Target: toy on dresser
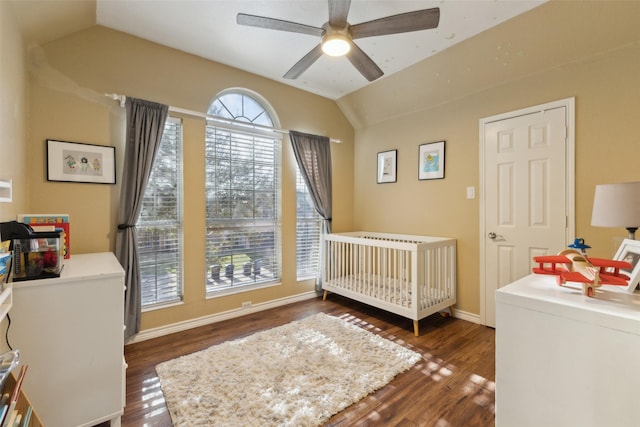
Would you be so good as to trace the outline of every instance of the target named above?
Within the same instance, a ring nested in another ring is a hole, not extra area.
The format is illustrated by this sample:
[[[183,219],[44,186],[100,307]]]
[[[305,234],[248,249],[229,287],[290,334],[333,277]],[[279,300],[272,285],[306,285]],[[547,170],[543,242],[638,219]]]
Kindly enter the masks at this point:
[[[534,262],[538,263],[538,267],[534,267],[532,271],[537,274],[556,275],[559,286],[563,286],[568,282],[582,283],[583,294],[590,297],[595,296],[595,289],[603,285],[628,286],[629,277],[619,270],[632,269],[631,264],[627,262],[607,259],[587,257],[585,249],[590,247],[585,245],[583,239],[576,239],[575,243],[569,247],[581,249],[581,253],[574,249],[562,250],[558,255],[533,257]]]

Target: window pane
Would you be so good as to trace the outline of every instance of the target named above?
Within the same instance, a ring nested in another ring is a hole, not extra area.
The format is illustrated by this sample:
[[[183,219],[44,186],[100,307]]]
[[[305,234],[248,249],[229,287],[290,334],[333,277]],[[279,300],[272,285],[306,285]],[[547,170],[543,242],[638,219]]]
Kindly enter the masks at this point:
[[[257,102],[253,99],[247,96],[243,96],[243,115],[249,119],[253,124],[257,118],[266,114],[263,107]]]
[[[177,301],[181,299],[180,275],[181,253],[178,242],[179,227],[169,225],[151,225],[149,226],[142,226],[136,230],[138,235],[138,245],[142,285],[142,306]]]
[[[225,108],[221,101],[219,100],[215,100],[210,106],[208,112],[209,115],[228,118],[232,118],[231,117],[229,113]]]
[[[248,132],[226,129],[218,125],[208,125],[206,129],[205,154],[206,164],[206,244],[207,292],[225,291],[278,280],[280,276],[279,253],[280,249],[279,196],[279,140]],[[266,115],[270,126],[271,121],[263,107],[256,101],[245,95],[236,93],[223,95],[211,105],[210,112],[218,100],[236,120],[252,121]]]
[[[207,291],[213,291],[271,281],[277,278],[279,268],[275,251],[276,229],[270,224],[258,224],[250,225],[237,223],[235,227],[232,223],[210,225],[207,230],[207,259],[209,268]]]
[[[166,122],[162,140],[156,156],[148,184],[143,197],[141,213],[136,226],[141,277],[142,307],[179,301],[182,299],[182,229],[181,204],[182,186],[182,133],[180,120],[170,118]]]
[[[316,277],[319,273],[320,242],[321,230],[321,218],[315,209],[311,196],[298,167],[296,169],[297,213],[296,231],[297,259],[297,279]]]
[[[208,110],[208,115],[240,121],[268,127],[273,127],[273,121],[262,105],[257,101],[251,97],[245,94],[235,93],[229,93],[221,96],[212,102]]]

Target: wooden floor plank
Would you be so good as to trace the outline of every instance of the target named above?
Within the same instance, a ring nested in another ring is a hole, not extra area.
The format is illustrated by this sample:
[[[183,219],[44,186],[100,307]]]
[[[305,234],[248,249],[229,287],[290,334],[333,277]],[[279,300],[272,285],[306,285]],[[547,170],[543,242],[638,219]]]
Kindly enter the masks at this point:
[[[420,337],[414,337],[412,321],[330,293],[326,302],[319,298],[297,303],[129,345],[124,348],[127,365],[127,403],[122,420],[123,427],[168,427],[172,425],[155,369],[156,364],[176,357],[205,349],[213,345],[298,320],[319,312],[343,318],[363,328],[420,353],[423,359],[409,370],[399,375],[389,384],[331,418],[325,425],[334,427],[355,426],[394,426],[481,427],[494,425],[495,379],[495,334],[493,329],[461,320],[436,314],[420,321]]]

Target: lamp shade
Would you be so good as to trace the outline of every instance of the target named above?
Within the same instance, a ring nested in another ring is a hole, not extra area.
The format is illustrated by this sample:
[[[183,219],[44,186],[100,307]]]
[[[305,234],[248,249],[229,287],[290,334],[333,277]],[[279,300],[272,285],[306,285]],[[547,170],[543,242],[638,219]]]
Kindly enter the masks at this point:
[[[628,182],[622,183],[597,185],[595,189],[591,225],[595,226],[606,227],[637,228],[640,224],[640,182]]]

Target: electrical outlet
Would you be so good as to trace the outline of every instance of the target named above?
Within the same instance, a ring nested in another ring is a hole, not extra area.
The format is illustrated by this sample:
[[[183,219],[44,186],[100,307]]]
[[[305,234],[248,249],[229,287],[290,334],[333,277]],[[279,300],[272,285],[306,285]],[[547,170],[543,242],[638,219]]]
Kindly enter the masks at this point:
[[[243,307],[241,308],[248,308],[252,306],[252,305],[251,301],[245,301],[247,302],[243,302],[241,306]]]

